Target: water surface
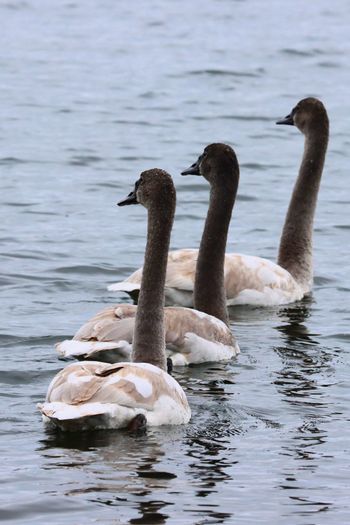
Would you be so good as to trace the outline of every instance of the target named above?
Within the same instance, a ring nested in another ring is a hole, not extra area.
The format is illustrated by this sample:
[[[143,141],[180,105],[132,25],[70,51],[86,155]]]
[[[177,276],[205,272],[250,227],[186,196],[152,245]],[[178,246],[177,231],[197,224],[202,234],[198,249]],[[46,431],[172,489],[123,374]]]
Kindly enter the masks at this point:
[[[1,515],[4,522],[46,524],[118,523],[339,525],[350,522],[349,488],[349,291],[349,194],[347,185],[349,137],[349,9],[346,0],[319,3],[238,1],[173,2],[71,1],[15,0],[1,3],[0,65],[1,273],[1,393],[0,418],[2,470]],[[124,277],[142,264],[145,239],[145,210],[140,207],[118,209],[114,204],[128,193],[141,170],[158,166],[174,175],[179,197],[171,248],[198,247],[209,193],[204,180],[179,177],[180,171],[194,161],[207,143],[224,140],[235,148],[241,165],[241,180],[227,249],[275,259],[283,220],[302,151],[303,139],[295,128],[275,127],[274,122],[288,113],[299,99],[310,95],[322,98],[331,120],[331,139],[319,198],[314,237],[315,283],[313,296],[293,305],[267,309],[231,308],[232,326],[243,353],[231,364],[208,365],[175,372],[186,391],[194,414],[189,426],[153,429],[137,437],[124,432],[98,432],[87,435],[64,435],[45,431],[35,405],[44,398],[50,379],[64,366],[55,356],[54,343],[73,334],[83,321],[106,305],[126,299],[107,292],[106,285]]]

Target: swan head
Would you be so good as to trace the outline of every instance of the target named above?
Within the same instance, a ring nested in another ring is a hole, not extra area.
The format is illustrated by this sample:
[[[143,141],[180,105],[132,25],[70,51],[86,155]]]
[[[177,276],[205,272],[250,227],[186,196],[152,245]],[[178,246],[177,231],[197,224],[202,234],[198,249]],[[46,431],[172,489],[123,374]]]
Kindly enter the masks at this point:
[[[131,432],[145,432],[147,427],[147,420],[145,415],[140,413],[141,414],[137,414],[134,418],[133,417],[127,426],[127,430]]]
[[[192,174],[197,175],[201,175],[211,184],[222,181],[222,179],[226,177],[232,179],[232,173],[235,177],[239,177],[239,168],[236,155],[233,149],[228,145],[221,143],[214,143],[207,146],[194,164],[193,164],[187,169],[181,172],[182,175],[187,175]]]
[[[148,209],[155,205],[157,208],[168,207],[174,207],[176,197],[175,188],[171,177],[165,170],[155,168],[142,172],[139,178],[135,183],[133,191],[124,199],[118,203],[118,206],[122,206],[134,204],[141,204]]]
[[[328,126],[328,118],[326,110],[323,104],[318,98],[308,97],[299,101],[296,106],[292,109],[291,113],[284,118],[276,122],[276,124],[295,125],[302,133],[306,135],[311,131],[320,127]]]

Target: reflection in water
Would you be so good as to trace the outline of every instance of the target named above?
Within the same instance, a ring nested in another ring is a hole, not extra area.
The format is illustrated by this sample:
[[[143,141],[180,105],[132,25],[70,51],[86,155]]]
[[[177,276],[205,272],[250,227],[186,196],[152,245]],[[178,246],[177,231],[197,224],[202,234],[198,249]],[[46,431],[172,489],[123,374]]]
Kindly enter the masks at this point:
[[[301,422],[291,433],[288,443],[283,446],[280,455],[292,457],[296,462],[294,467],[283,472],[284,482],[279,485],[282,489],[291,491],[290,500],[303,507],[307,506],[309,512],[329,510],[330,503],[321,502],[316,498],[295,496],[295,491],[301,489],[305,484],[306,471],[316,476],[322,451],[315,449],[327,443],[327,432],[321,427],[331,415],[331,408],[325,387],[330,385],[319,382],[334,372],[331,363],[333,355],[322,348],[317,340],[318,334],[311,334],[305,323],[312,315],[312,298],[305,298],[304,300],[291,306],[281,309],[278,314],[283,320],[283,324],[276,327],[285,341],[285,346],[279,346],[274,349],[281,359],[283,367],[276,374],[275,384],[284,401],[290,405],[300,418]],[[297,512],[305,515],[305,509]]]
[[[310,309],[313,301],[311,296],[307,296],[300,301],[289,306],[281,308],[277,313],[280,318],[284,321],[284,324],[278,326],[275,328],[284,335],[287,342],[293,343],[296,341],[302,341],[317,344],[317,343],[312,337],[304,323],[311,315]]]
[[[191,479],[193,488],[198,501],[194,500],[191,510],[194,523],[198,516],[203,515],[203,521],[199,520],[198,523],[227,523],[232,516],[232,512],[227,512],[227,507],[223,509],[220,497],[223,489],[232,479],[231,469],[238,461],[234,459],[235,453],[232,437],[242,433],[241,422],[230,402],[234,393],[236,369],[218,363],[194,367],[188,382],[188,390],[193,393],[193,400],[195,416],[192,427],[188,430],[185,449],[189,461],[187,465],[188,475]],[[198,390],[202,394],[198,399]],[[204,499],[209,498],[210,504]]]
[[[221,511],[222,505],[220,501],[220,492],[223,484],[228,483],[232,480],[232,476],[226,471],[238,462],[233,460],[235,450],[230,442],[230,436],[236,433],[232,425],[232,421],[219,418],[214,419],[203,428],[197,428],[191,433],[191,437],[186,448],[186,454],[190,460],[188,467],[189,474],[193,481],[193,485],[196,489],[195,494],[197,498],[206,498],[211,496],[211,505],[205,505],[199,501],[194,503],[192,513],[197,516],[204,512],[208,520],[211,519],[210,523],[225,523],[228,518],[233,514]]]
[[[168,514],[166,514],[159,512],[166,504],[163,502],[149,500],[151,501],[140,501],[139,507],[140,517],[130,519],[129,524],[146,524],[150,525],[155,524],[161,524],[166,523],[168,517],[169,518]]]
[[[141,515],[131,519],[129,523],[165,523],[168,516],[159,511],[172,503],[154,499],[154,491],[161,491],[163,496],[169,491],[169,481],[177,477],[174,473],[154,469],[157,464],[163,459],[164,453],[156,438],[156,433],[130,433],[126,431],[99,431],[88,433],[66,433],[54,431],[50,431],[42,442],[41,453],[44,460],[43,469],[48,470],[56,469],[60,472],[64,469],[73,469],[75,481],[67,483],[66,478],[62,480],[66,496],[87,497],[88,501],[111,507],[115,506],[119,508],[132,506]]]
[[[60,485],[67,497],[82,498],[86,501],[108,507],[117,507],[119,519],[124,511],[129,523],[165,523],[176,514],[176,505],[185,505],[185,511],[197,523],[226,523],[232,514],[222,507],[221,496],[223,487],[233,479],[229,471],[236,463],[232,437],[240,433],[241,429],[233,408],[226,404],[233,392],[235,371],[222,363],[183,370],[179,373],[193,402],[194,421],[192,425],[185,427],[164,427],[157,429],[149,429],[146,433],[135,435],[125,431],[100,431],[89,433],[65,433],[54,431],[47,431],[45,439],[41,441],[40,453],[43,459],[42,470],[53,470],[62,477]],[[192,491],[189,498],[184,497],[183,481],[186,477],[191,480]]]
[[[186,454],[195,461],[191,462],[188,466],[192,469],[192,475],[196,481],[196,484],[199,488],[197,495],[203,497],[207,496],[210,492],[214,491],[218,482],[227,480],[232,478],[225,471],[226,467],[232,466],[235,462],[231,460],[229,461],[227,455],[228,450],[227,443],[227,436],[229,433],[225,424],[219,425],[215,422],[208,425],[203,431],[199,432],[191,438],[191,442]]]
[[[275,383],[279,385],[286,385],[282,391],[286,396],[293,395],[303,397],[303,392],[318,389],[317,378],[312,376],[322,371],[325,372],[333,371],[331,364],[333,358],[332,354],[321,348],[317,339],[318,334],[311,334],[304,322],[311,317],[311,298],[305,298],[304,300],[289,307],[281,309],[278,313],[285,323],[275,328],[282,334],[286,344],[275,348],[275,351],[280,357],[284,366],[281,371],[276,374],[280,377]]]

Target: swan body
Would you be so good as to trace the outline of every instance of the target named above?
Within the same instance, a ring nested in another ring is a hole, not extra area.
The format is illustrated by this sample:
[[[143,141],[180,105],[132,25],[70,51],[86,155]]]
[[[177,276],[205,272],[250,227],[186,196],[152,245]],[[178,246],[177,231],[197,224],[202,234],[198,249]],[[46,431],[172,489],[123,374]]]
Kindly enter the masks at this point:
[[[166,307],[164,311],[166,351],[166,356],[171,358],[173,366],[182,366],[207,362],[229,361],[239,353],[239,347],[233,335],[224,322],[212,316],[199,311],[181,307]],[[137,306],[129,304],[119,304],[105,308],[80,328],[72,340],[66,340],[56,345],[56,350],[61,358],[90,359],[111,363],[131,360],[132,344]]]
[[[133,429],[147,425],[154,426],[167,424],[171,425],[187,423],[192,415],[183,389],[166,371],[165,337],[164,328],[164,286],[170,235],[174,217],[176,197],[175,189],[170,175],[160,169],[153,169],[142,173],[135,185],[135,189],[120,205],[141,203],[148,209],[147,241],[145,255],[144,273],[141,285],[139,304],[134,321],[133,342],[130,361],[111,365],[96,361],[85,361],[68,365],[56,375],[49,386],[45,402],[37,405],[45,422],[65,431],[83,431],[93,429],[117,429],[126,427]],[[124,338],[119,346],[127,353],[128,345]],[[108,351],[114,351],[114,345],[108,345]],[[159,250],[153,250],[156,241]],[[104,316],[98,315],[100,322]],[[81,346],[84,342],[75,341]]]
[[[156,366],[146,363],[120,363],[116,366],[94,361],[70,364],[58,373],[50,383],[45,402],[38,405],[45,422],[51,424],[65,431],[69,431],[97,429],[117,429],[126,427],[134,417],[140,414],[144,415],[149,426],[186,424],[190,418],[190,410],[185,394],[177,382],[168,374]]]
[[[226,253],[224,271],[225,276],[226,302],[227,306],[241,305],[270,306],[286,304],[299,300],[307,293],[311,291],[312,285],[302,286],[296,282],[289,272],[277,264],[267,259],[255,256],[236,253]],[[196,264],[199,250],[193,249],[180,249],[169,253],[168,260],[165,294],[165,301],[167,305],[176,304],[188,307],[193,307],[193,292]],[[124,281],[111,285],[107,288],[112,291],[121,291],[137,293],[139,289],[142,272],[141,267]]]

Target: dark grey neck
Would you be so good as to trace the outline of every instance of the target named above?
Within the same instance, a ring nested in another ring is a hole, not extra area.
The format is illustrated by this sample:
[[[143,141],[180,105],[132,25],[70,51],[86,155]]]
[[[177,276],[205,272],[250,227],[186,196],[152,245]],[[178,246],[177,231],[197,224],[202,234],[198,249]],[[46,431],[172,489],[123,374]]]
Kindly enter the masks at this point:
[[[224,266],[226,245],[229,226],[233,207],[235,200],[238,184],[238,176],[225,183],[211,186],[209,208],[202,237],[197,261],[194,291],[194,308],[198,310],[214,316],[223,321],[228,325],[229,321],[226,303],[226,298],[224,276]]]
[[[141,285],[135,322],[132,357],[132,362],[144,362],[152,364],[166,371],[165,337],[164,322],[164,289],[171,230],[173,222],[175,204],[174,202],[172,214],[170,209],[153,206],[148,211],[148,227],[147,240]]]
[[[307,290],[311,288],[313,278],[312,247],[313,224],[320,182],[324,165],[328,141],[328,125],[322,130],[305,137],[304,153],[298,176],[290,202],[281,237],[278,259],[278,264],[289,272],[299,284]]]

